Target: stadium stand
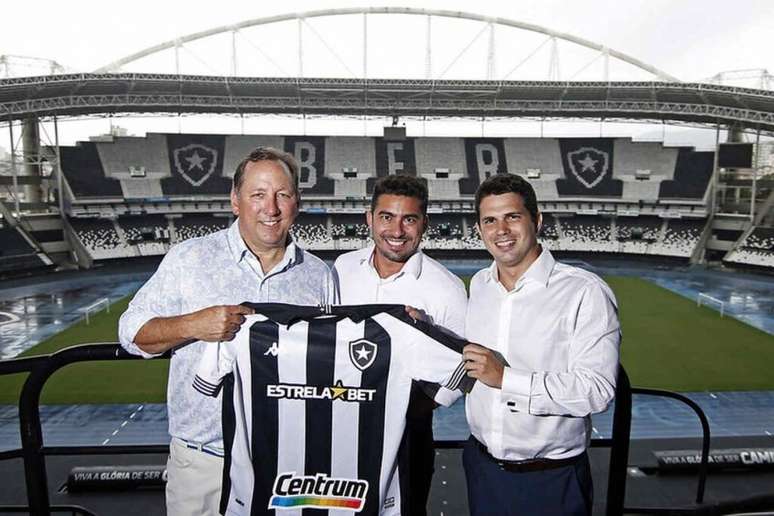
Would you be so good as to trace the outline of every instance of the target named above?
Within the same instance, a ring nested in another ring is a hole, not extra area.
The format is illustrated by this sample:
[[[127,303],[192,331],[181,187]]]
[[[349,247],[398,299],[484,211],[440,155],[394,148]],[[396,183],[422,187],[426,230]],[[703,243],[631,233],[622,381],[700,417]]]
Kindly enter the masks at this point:
[[[465,138],[464,143],[467,177],[460,179],[460,193],[466,195],[474,195],[481,181],[493,175],[500,173],[505,173],[509,172],[504,145],[503,138]]]
[[[341,214],[334,217],[330,232],[334,248],[343,250],[350,249],[359,249],[368,244],[368,240],[370,233],[363,214]]]
[[[622,181],[618,179],[613,179],[614,171],[614,140],[607,138],[563,138],[559,140],[564,176],[556,181],[559,196],[576,197],[580,196],[603,197],[622,197]]]
[[[310,250],[354,249],[368,243],[368,229],[358,207],[370,195],[376,178],[400,172],[425,179],[435,208],[424,244],[429,250],[483,249],[468,203],[481,181],[494,173],[511,172],[530,180],[545,212],[541,239],[548,248],[559,251],[621,253],[636,255],[658,255],[686,258],[692,256],[703,228],[706,207],[695,205],[704,198],[712,170],[712,153],[623,138],[492,138],[402,137],[393,133],[389,137],[149,134],[145,137],[113,137],[62,149],[63,168],[79,214],[112,213],[121,219],[99,223],[73,218],[73,228],[94,259],[163,254],[170,244],[216,231],[229,223],[227,199],[233,173],[239,161],[257,146],[275,146],[293,154],[299,159],[301,196],[313,199],[313,210],[300,215],[293,232],[295,240]],[[114,198],[151,203],[142,208],[155,216],[129,216],[136,208],[112,204]],[[698,215],[696,220],[662,218],[669,210]],[[735,257],[767,252],[740,245]],[[204,205],[198,213],[180,204],[191,201]]]
[[[44,262],[40,259],[35,250],[15,228],[8,226],[0,227],[0,272],[23,270],[35,268],[44,265]]]
[[[184,214],[182,217],[173,219],[175,232],[173,243],[181,242],[193,238],[204,236],[227,227],[229,222],[228,217],[217,217],[212,215],[188,214]]]
[[[678,151],[673,180],[667,180],[660,183],[659,198],[666,199],[702,199],[706,193],[712,173],[714,154],[710,152],[697,152],[688,148],[680,148]]]
[[[544,241],[549,240],[557,240],[559,237],[558,232],[556,226],[556,219],[552,214],[543,213],[542,216],[542,226],[539,237]]]
[[[283,137],[274,135],[228,135],[225,140],[225,144],[223,168],[223,176],[232,178],[239,163],[256,148],[261,146],[272,147],[279,149],[283,149]]]
[[[557,218],[564,236],[559,242],[560,250],[603,252],[613,252],[617,247],[611,237],[611,219],[598,216],[581,215]]]
[[[334,181],[325,176],[326,153],[325,138],[308,136],[285,136],[284,141],[284,150],[295,156],[299,163],[299,185],[302,195],[334,195]]]
[[[439,214],[430,214],[430,223],[424,235],[423,247],[430,249],[454,249],[458,248],[460,239],[464,236],[464,232],[461,218],[457,215],[453,214]]]
[[[690,257],[699,241],[706,220],[692,220],[670,219],[667,224],[664,233],[663,238],[652,247],[652,253],[665,256]]]
[[[758,266],[763,267],[774,267],[774,228],[766,227],[755,227],[743,240],[736,249],[731,251],[724,261],[737,264]]]
[[[370,195],[373,191],[374,184],[377,178],[393,174],[404,174],[417,177],[417,165],[415,147],[415,139],[411,138],[394,139],[382,138],[375,139],[375,159],[376,177],[367,179],[367,194]]]
[[[75,147],[61,147],[60,150],[62,171],[72,193],[76,199],[93,198],[122,198],[122,193],[120,181],[106,177],[95,142],[79,142]]]
[[[161,215],[142,215],[140,216],[122,216],[118,218],[118,224],[124,233],[127,244],[136,248],[137,254],[143,256],[160,255],[165,254],[169,247],[170,236],[169,235],[169,224],[167,218]]]
[[[664,225],[664,220],[658,217],[652,216],[640,216],[638,217],[618,217],[614,220],[616,231],[616,238],[619,243],[618,251],[622,253],[635,254],[649,254],[651,245],[660,239]]]
[[[219,135],[201,135],[167,134],[166,138],[170,176],[161,180],[162,189],[165,196],[220,195],[227,195],[231,187],[231,180],[223,175],[223,170],[225,143],[225,136]]]
[[[315,214],[301,213],[297,218],[295,223],[291,229],[291,234],[295,242],[305,249],[324,250],[333,249],[333,240],[328,231],[327,224],[327,215],[323,214]]]
[[[364,198],[367,194],[367,180],[376,176],[376,168],[375,147],[373,138],[351,137],[326,137],[325,169],[328,175],[334,182],[335,197],[342,198]]]
[[[131,249],[120,237],[112,220],[92,218],[72,218],[68,220],[74,231],[76,236],[89,253],[94,260],[117,258],[132,256]]]
[[[427,180],[430,199],[460,199],[460,180],[466,176],[464,167],[465,161],[465,149],[463,139],[457,138],[419,138],[415,140],[415,146],[417,167],[421,176]]]
[[[556,180],[562,177],[563,169],[558,140],[550,138],[509,138],[504,141],[505,150],[510,173],[521,175],[531,183],[536,192],[538,199],[544,202],[558,199],[559,195],[557,189]]]

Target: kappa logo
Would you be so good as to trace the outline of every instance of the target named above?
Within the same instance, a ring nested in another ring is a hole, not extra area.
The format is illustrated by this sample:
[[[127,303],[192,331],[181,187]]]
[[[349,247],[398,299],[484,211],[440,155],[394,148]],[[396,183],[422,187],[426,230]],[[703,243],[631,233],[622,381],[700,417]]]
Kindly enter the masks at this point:
[[[174,164],[177,171],[188,183],[195,187],[202,185],[212,174],[215,170],[218,159],[218,151],[212,148],[201,144],[189,144],[189,145],[175,149],[173,153]]]
[[[273,342],[272,344],[263,355],[266,356],[272,355],[270,356],[277,357],[279,354],[279,349],[278,344],[277,342]]]
[[[377,344],[365,339],[358,339],[349,343],[349,356],[354,366],[362,372],[374,363],[378,350]]]
[[[282,473],[276,477],[268,509],[309,508],[336,509],[360,512],[363,508],[369,488],[368,481],[359,479],[339,478],[330,477],[324,473],[318,473],[314,475],[298,475],[294,472]]]
[[[567,157],[569,169],[579,182],[588,189],[592,189],[604,179],[609,170],[609,155],[608,153],[592,147],[582,147],[574,151],[567,153]]]

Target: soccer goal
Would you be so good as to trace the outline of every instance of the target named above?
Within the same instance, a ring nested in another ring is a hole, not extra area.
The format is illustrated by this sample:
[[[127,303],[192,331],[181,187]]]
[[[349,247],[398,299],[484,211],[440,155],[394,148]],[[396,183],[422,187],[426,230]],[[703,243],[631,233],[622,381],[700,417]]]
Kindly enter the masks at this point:
[[[90,324],[90,315],[99,311],[104,307],[109,314],[110,312],[110,298],[102,298],[85,307],[80,309],[80,311],[85,313],[85,318],[87,325]]]
[[[709,295],[700,292],[697,296],[697,306],[699,307],[703,305],[712,306],[719,308],[720,316],[724,317],[725,302]]]

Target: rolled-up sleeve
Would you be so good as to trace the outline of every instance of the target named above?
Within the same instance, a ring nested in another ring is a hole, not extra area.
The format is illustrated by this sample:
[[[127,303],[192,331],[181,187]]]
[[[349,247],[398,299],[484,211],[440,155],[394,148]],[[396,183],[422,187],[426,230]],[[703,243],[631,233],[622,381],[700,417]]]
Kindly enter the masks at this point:
[[[176,248],[172,248],[163,259],[158,269],[153,275],[137,292],[120,318],[118,332],[120,344],[129,353],[147,358],[151,358],[159,355],[145,352],[136,345],[135,338],[140,329],[149,321],[157,317],[168,317],[182,314],[182,300],[180,294],[178,272],[179,253]]]
[[[544,371],[531,374],[529,412],[535,415],[558,415],[582,417],[605,410],[614,397],[619,357],[620,329],[615,299],[611,291],[600,283],[594,282],[588,284],[582,292],[574,325],[566,372]],[[525,377],[517,384],[526,385]]]

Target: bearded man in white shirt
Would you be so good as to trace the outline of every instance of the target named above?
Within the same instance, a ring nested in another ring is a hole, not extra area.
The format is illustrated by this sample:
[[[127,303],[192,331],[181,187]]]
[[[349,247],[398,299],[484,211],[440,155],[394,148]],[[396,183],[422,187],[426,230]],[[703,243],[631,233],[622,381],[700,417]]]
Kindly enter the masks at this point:
[[[365,216],[374,244],[363,249],[340,255],[334,264],[333,273],[341,304],[391,303],[409,305],[412,317],[424,319],[457,336],[463,336],[467,298],[464,285],[460,279],[435,260],[425,255],[418,247],[428,224],[427,212],[428,192],[425,184],[416,177],[404,175],[392,175],[381,178],[375,183],[370,210]],[[408,480],[410,486],[408,506],[404,507],[403,514],[421,516],[425,514],[433,470],[434,456],[432,425],[432,412],[436,401],[445,405],[451,404],[459,395],[447,390],[415,382],[412,388],[407,416],[406,439],[401,450],[409,469],[399,469],[401,485]]]
[[[529,182],[512,174],[499,174],[484,180],[476,194],[477,230],[495,262],[472,277],[466,323],[466,337],[472,343],[463,349],[469,376],[479,380],[466,400],[466,415],[472,434],[463,454],[471,515],[591,515],[593,489],[586,450],[590,442],[591,414],[605,410],[614,397],[620,339],[616,299],[604,281],[590,272],[555,261],[549,250],[541,247],[536,239],[542,224],[535,193]]]

